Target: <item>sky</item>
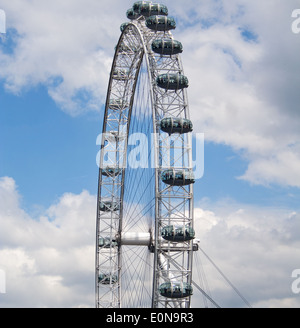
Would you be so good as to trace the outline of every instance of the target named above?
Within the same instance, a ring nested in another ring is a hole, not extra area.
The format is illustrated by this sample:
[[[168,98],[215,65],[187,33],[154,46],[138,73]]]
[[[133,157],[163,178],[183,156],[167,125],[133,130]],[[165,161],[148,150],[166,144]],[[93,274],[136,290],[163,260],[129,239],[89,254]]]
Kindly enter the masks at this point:
[[[120,25],[127,21],[126,12],[135,1],[109,0],[0,0],[0,8],[6,13],[6,33],[0,34],[0,270],[6,274],[6,293],[0,293],[0,307],[94,307],[94,277],[96,206],[98,175],[96,156],[99,150],[96,140],[102,129],[103,115],[110,69],[116,45],[120,35]],[[170,15],[176,19],[177,28],[173,32],[174,38],[182,42],[184,51],[181,56],[185,73],[189,80],[188,95],[191,119],[194,125],[194,133],[205,133],[204,176],[195,182],[195,225],[201,248],[210,257],[253,307],[300,307],[300,295],[292,291],[293,271],[300,268],[300,60],[300,20],[291,13],[300,8],[300,0],[276,0],[252,1],[240,0],[165,0]],[[200,250],[194,272],[201,263],[213,299],[222,307],[244,307],[244,303],[228,286]],[[195,296],[194,307],[200,306],[200,298]]]

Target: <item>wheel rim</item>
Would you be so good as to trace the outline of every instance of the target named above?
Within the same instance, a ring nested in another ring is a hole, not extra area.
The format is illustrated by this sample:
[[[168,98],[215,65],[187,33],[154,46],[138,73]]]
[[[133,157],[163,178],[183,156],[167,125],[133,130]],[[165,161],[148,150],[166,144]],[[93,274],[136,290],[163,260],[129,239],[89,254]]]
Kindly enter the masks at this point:
[[[193,184],[179,185],[171,185],[162,180],[165,170],[174,170],[174,179],[186,170],[191,171],[192,158],[190,133],[169,134],[162,131],[159,123],[166,117],[189,119],[187,96],[185,88],[179,88],[179,78],[171,81],[170,76],[183,76],[183,68],[178,54],[168,56],[154,53],[151,47],[153,41],[160,39],[173,40],[169,31],[152,31],[146,27],[144,16],[139,16],[124,27],[116,49],[109,82],[103,128],[100,162],[97,215],[96,264],[96,307],[190,307],[191,296],[193,239],[167,240],[162,237],[164,231],[172,233],[193,231]],[[168,85],[162,86],[156,81],[164,74]],[[138,138],[141,147],[136,147]]]

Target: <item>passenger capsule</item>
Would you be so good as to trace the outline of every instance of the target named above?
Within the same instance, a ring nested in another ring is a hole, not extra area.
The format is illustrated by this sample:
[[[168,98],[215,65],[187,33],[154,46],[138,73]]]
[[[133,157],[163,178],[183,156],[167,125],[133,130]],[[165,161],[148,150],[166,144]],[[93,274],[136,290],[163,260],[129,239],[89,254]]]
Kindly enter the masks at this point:
[[[170,135],[176,133],[182,134],[192,132],[193,130],[193,126],[192,122],[188,119],[182,118],[163,118],[160,123],[160,127],[162,131],[167,133]]]
[[[117,275],[107,274],[100,273],[98,278],[98,282],[104,285],[115,284],[118,280]]]
[[[183,47],[181,43],[181,42],[175,40],[169,39],[158,39],[152,42],[152,48],[153,52],[154,52],[161,55],[175,55],[183,52]]]
[[[127,26],[128,25],[130,24],[128,22],[124,22],[126,23],[121,24],[120,28],[121,32],[123,32]]]
[[[129,53],[131,50],[132,49],[128,46],[124,44],[120,44],[119,48],[119,52],[122,54],[123,53]],[[115,52],[117,49],[117,45],[115,48]]]
[[[156,15],[160,15],[167,16],[168,14],[168,8],[164,5],[156,3],[153,3],[145,1],[141,1],[136,3],[135,3],[133,7],[133,11],[137,14],[142,15],[145,17],[148,17]]]
[[[173,186],[182,186],[189,185],[195,183],[195,179],[194,175],[192,171],[186,169],[186,170],[171,169],[162,172],[161,177],[162,181],[166,184]]]
[[[129,105],[125,100],[121,99],[110,99],[109,102],[108,107],[113,110],[121,110],[129,107]]]
[[[121,173],[122,172],[121,169],[119,169],[111,167],[107,167],[104,169],[102,169],[102,175],[108,177],[119,176]]]
[[[134,12],[139,13],[140,13],[140,9],[142,5],[143,6],[149,5],[153,2],[149,1],[137,1],[139,2],[135,2],[133,5],[133,7],[132,7]]]
[[[193,289],[191,285],[187,283],[183,282],[167,282],[160,285],[159,290],[160,294],[165,297],[172,298],[182,298],[190,296],[193,294]]]
[[[139,13],[134,11],[133,8],[131,8],[128,10],[127,11],[126,15],[128,19],[133,20],[137,19],[140,15]]]
[[[118,203],[117,202],[105,201],[104,202],[100,202],[100,211],[104,212],[117,211],[121,208],[120,207]]]
[[[119,132],[121,131],[110,131],[105,133],[105,140],[109,142],[118,142],[122,141],[126,138],[126,134],[122,133]]]
[[[137,46],[130,45],[130,46],[123,43],[122,42],[119,46],[119,53],[123,54],[126,53],[134,53],[140,50],[139,49]],[[117,50],[117,46],[116,45],[115,50]]]
[[[156,82],[159,87],[168,90],[178,90],[183,89],[188,87],[189,83],[187,77],[179,73],[175,74],[172,74],[168,73],[166,74],[162,74],[157,77]]]
[[[182,242],[189,241],[195,238],[195,233],[194,229],[188,226],[178,226],[170,225],[172,226],[167,226],[163,228],[161,232],[161,236],[166,240],[174,242]]]
[[[129,71],[128,69],[124,69],[118,68],[113,71],[113,77],[116,81],[117,80],[123,81],[128,79],[129,77]]]
[[[108,237],[104,238],[103,237],[99,237],[98,244],[99,247],[102,248],[108,248],[115,247],[119,244],[114,240],[112,240]]]
[[[151,16],[146,19],[146,26],[150,29],[154,31],[163,31],[165,32],[176,28],[176,23],[174,19],[174,18],[169,17],[160,15],[154,15],[156,16]]]

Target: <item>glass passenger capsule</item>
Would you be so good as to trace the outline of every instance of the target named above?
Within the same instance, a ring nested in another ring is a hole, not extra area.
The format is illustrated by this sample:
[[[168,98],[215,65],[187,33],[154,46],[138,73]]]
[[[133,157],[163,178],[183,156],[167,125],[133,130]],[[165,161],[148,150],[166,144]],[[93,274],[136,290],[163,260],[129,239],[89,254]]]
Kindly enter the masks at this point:
[[[137,19],[140,15],[139,13],[134,11],[133,8],[131,8],[128,10],[127,11],[126,15],[128,19],[133,20]]]
[[[140,8],[143,6],[147,6],[153,3],[150,1],[138,1],[134,3],[132,9],[133,7],[133,11],[137,13],[140,13]]]
[[[119,169],[111,167],[107,167],[103,169],[102,170],[102,175],[108,177],[119,176],[121,173],[122,172],[121,169]]]
[[[176,242],[180,242],[189,241],[195,238],[195,232],[193,228],[189,226],[178,226],[170,225],[172,226],[167,226],[163,228],[161,232],[161,236],[166,240]]]
[[[154,31],[163,31],[165,32],[176,28],[176,23],[174,19],[174,18],[169,17],[161,15],[154,15],[156,16],[151,16],[146,19],[146,26],[150,29]]]
[[[131,53],[139,51],[139,48],[136,46],[130,45],[130,46],[126,44],[122,43],[119,45],[119,49],[118,49],[120,53]],[[117,50],[117,46],[116,45],[115,50]]]
[[[122,53],[127,53],[131,52],[131,48],[128,46],[124,44],[121,44],[119,47],[119,52]],[[117,46],[116,45],[115,50],[117,50]]]
[[[157,77],[156,82],[158,86],[164,89],[169,90],[178,90],[186,88],[190,85],[189,84],[187,77],[179,73],[175,74],[166,73],[168,74],[162,74]]]
[[[102,248],[106,248],[115,247],[119,244],[114,240],[112,240],[108,237],[104,238],[103,237],[99,237],[98,244],[99,247]]]
[[[100,202],[100,211],[104,212],[117,211],[121,208],[120,207],[118,203],[116,202],[106,201],[102,201],[104,202]]]
[[[124,80],[128,79],[129,75],[129,70],[127,69],[118,68],[113,71],[113,78],[116,80]]]
[[[170,170],[163,171],[161,175],[161,178],[164,183],[173,186],[182,186],[189,185],[195,183],[195,178],[193,172],[187,169],[183,170],[173,169],[168,169]]]
[[[158,39],[152,42],[152,49],[155,53],[163,55],[173,55],[178,54],[183,52],[183,47],[181,43],[181,42],[175,40],[169,39]]]
[[[149,4],[152,2],[150,1],[138,1],[133,4],[133,9],[135,12],[139,12],[140,7],[143,5]]]
[[[98,282],[104,285],[115,284],[118,280],[117,275],[107,274],[101,273],[98,278]]]
[[[121,24],[120,28],[121,32],[123,32],[127,26],[128,25],[130,24],[128,22],[124,22],[126,23]]]
[[[121,130],[120,128],[120,131],[110,131],[105,133],[105,140],[109,142],[119,142],[123,141],[126,137],[126,134],[122,133],[120,133]]]
[[[182,298],[190,296],[193,294],[193,289],[191,285],[187,283],[183,282],[167,282],[160,285],[159,290],[160,294],[165,297],[172,298]]]
[[[133,11],[137,14],[142,15],[145,17],[149,17],[155,15],[162,15],[167,16],[168,14],[168,8],[164,5],[156,3],[152,3],[147,1],[138,1],[140,2],[136,2],[133,6]]]
[[[129,105],[125,100],[121,99],[110,99],[109,102],[108,107],[113,110],[119,110],[124,109],[129,107]]]
[[[193,130],[193,126],[192,122],[188,119],[182,118],[163,118],[160,123],[160,127],[162,131],[167,133],[170,135],[176,133],[182,134],[192,132]]]

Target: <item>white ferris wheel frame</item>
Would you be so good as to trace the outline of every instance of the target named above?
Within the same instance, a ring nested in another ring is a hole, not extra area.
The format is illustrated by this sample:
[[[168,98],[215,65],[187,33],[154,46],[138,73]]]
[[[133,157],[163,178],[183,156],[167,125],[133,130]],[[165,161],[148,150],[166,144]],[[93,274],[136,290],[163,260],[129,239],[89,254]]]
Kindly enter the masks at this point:
[[[175,90],[161,89],[156,83],[156,78],[161,74],[183,74],[183,67],[179,54],[168,56],[154,53],[151,48],[152,42],[157,39],[174,39],[170,31],[153,31],[146,27],[144,16],[131,21],[124,28],[116,48],[109,81],[104,118],[101,148],[106,150],[111,160],[110,168],[115,168],[104,175],[104,151],[101,152],[99,178],[97,208],[96,257],[96,307],[103,308],[119,308],[124,306],[122,299],[122,248],[126,245],[139,245],[143,247],[148,246],[149,252],[153,252],[153,271],[151,308],[168,307],[189,308],[191,304],[191,296],[175,299],[160,295],[159,286],[165,282],[182,282],[192,285],[192,266],[193,252],[198,249],[192,240],[178,243],[172,243],[161,238],[161,231],[163,227],[173,225],[187,225],[194,229],[193,200],[193,185],[175,186],[165,184],[161,179],[161,173],[167,169],[177,169],[192,170],[192,154],[191,133],[171,135],[162,132],[160,128],[160,120],[165,117],[177,117],[189,119],[189,109],[186,89]],[[122,212],[127,155],[128,136],[131,119],[131,111],[135,96],[135,91],[141,67],[143,60],[146,64],[149,81],[154,134],[153,143],[155,174],[155,222],[153,230],[142,233],[122,233]],[[99,237],[109,242],[99,247]],[[99,282],[99,275],[105,278],[105,284]],[[113,103],[114,98],[119,100]]]

